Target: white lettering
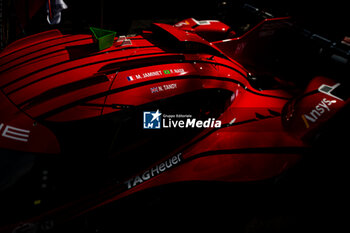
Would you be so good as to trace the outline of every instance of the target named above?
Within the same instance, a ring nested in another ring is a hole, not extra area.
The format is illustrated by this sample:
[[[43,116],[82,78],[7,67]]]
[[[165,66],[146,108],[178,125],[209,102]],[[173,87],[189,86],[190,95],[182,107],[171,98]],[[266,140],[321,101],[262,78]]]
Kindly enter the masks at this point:
[[[174,121],[170,120],[170,121],[172,124],[175,129],[178,123],[178,121]]]
[[[177,73],[184,73],[185,72],[184,69],[180,68],[178,69],[174,69],[174,72]]]
[[[175,84],[164,85],[163,84],[164,90],[175,89],[177,88],[177,85],[174,83]]]
[[[203,127],[205,128],[209,128],[210,126],[211,120],[209,119],[203,122]]]
[[[166,167],[164,163],[161,163],[159,166],[159,170],[160,172],[164,172],[166,169]]]
[[[187,119],[186,126],[187,128],[190,127],[194,128],[195,126],[196,119],[194,118],[192,119]]]
[[[128,189],[129,189],[136,186],[137,185],[154,177],[155,176],[160,174],[168,169],[172,168],[174,165],[178,164],[181,160],[181,153],[180,153],[176,155],[150,169],[145,171],[141,176],[138,175],[124,182],[124,184],[126,184]]]
[[[304,113],[305,118],[310,121],[313,122],[314,122],[318,119],[314,118],[313,118],[305,114]]]
[[[214,127],[217,128],[221,128],[221,126],[222,122],[220,121],[215,121],[215,123]]]
[[[172,165],[171,161],[173,160],[167,160],[166,162],[165,160],[165,165],[167,169],[171,167]]]
[[[202,128],[203,126],[203,121],[197,121],[196,124],[197,129],[198,128]]]
[[[133,179],[134,178],[130,179],[124,183],[128,186],[128,190],[129,189],[133,186],[132,185],[131,183]]]
[[[143,77],[146,78],[156,76],[162,75],[161,71],[151,71],[153,72],[143,73]]]
[[[184,123],[186,122],[183,121],[179,121],[178,127],[179,126],[181,128],[185,127],[184,126]]]
[[[318,119],[318,117],[322,114],[320,113],[315,109],[311,111],[310,114],[313,118]]]
[[[318,106],[316,106],[316,109],[322,107],[328,110],[329,111],[330,111],[329,107],[327,105],[324,101],[324,99],[321,103],[320,102]],[[323,112],[319,112],[322,114],[324,111],[325,110],[321,108],[321,109],[317,111],[321,111]]]
[[[320,106],[322,105],[317,105],[319,106],[315,106],[317,107],[315,108],[319,114],[323,114],[325,110],[323,110],[325,109]],[[327,108],[329,112],[329,110],[328,105],[327,107],[327,105],[325,105],[325,108]]]
[[[137,186],[136,185],[141,183],[144,181],[138,176],[136,176],[133,183],[133,186]]]
[[[163,117],[163,128],[169,128],[170,126],[171,125],[167,125],[166,122],[166,121]],[[169,121],[168,120],[168,122],[169,122]]]
[[[301,116],[307,128],[309,128],[309,124],[306,122],[309,121],[313,123],[317,121],[326,111],[330,112],[330,108],[329,106],[338,101],[334,100],[328,100],[325,98],[323,98],[321,102],[315,106],[315,108],[311,110],[308,114],[304,114]]]
[[[153,128],[153,123],[148,123],[147,126],[145,122],[144,124],[144,128]]]
[[[30,130],[27,130],[4,124],[5,123],[1,123],[0,126],[0,130],[1,136],[6,138],[18,141],[27,142],[29,142],[28,141],[30,134]],[[1,132],[2,130],[2,134]]]
[[[159,172],[158,166],[157,166],[151,169],[151,175],[152,177],[155,176],[155,172],[158,176]]]
[[[144,172],[142,176],[143,181],[144,180],[146,180],[150,179],[151,175],[150,177],[150,174],[148,170]]]

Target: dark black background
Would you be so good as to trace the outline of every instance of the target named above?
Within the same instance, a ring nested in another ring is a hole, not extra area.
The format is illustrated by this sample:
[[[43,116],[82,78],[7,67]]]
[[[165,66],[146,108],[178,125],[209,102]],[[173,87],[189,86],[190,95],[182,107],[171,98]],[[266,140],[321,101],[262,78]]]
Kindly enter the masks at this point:
[[[26,28],[28,33],[36,32],[55,27],[57,27],[65,31],[78,32],[87,30],[89,26],[101,26],[108,29],[114,29],[120,34],[128,33],[134,21],[146,21],[150,20],[154,21],[165,20],[173,21],[193,17],[199,20],[210,19],[221,19],[224,13],[226,18],[240,19],[240,6],[245,3],[249,3],[260,8],[272,13],[276,16],[284,16],[288,15],[292,16],[307,27],[319,33],[332,37],[338,38],[350,34],[348,7],[346,1],[337,0],[329,1],[317,1],[313,0],[307,1],[300,0],[288,1],[266,0],[262,1],[254,0],[206,0],[208,1],[194,0],[160,1],[129,1],[99,0],[92,1],[78,0],[65,0],[68,6],[67,10],[63,11],[62,16],[62,23],[58,26],[48,26],[45,19],[45,9],[41,9],[40,11]]]

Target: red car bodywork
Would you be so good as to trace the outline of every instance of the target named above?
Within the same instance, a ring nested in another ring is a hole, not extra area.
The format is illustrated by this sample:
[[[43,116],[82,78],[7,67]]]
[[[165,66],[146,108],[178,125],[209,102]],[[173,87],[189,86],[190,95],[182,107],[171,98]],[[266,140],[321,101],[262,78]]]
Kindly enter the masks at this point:
[[[266,20],[239,38],[227,25],[217,21],[197,21],[189,18],[174,25],[154,24],[154,29],[141,35],[126,37],[116,37],[113,46],[103,51],[92,50],[93,38],[89,35],[63,35],[57,30],[45,32],[22,39],[8,46],[0,55],[0,148],[41,154],[43,156],[60,155],[68,152],[62,147],[61,142],[50,126],[54,124],[73,123],[111,115],[154,102],[204,90],[225,90],[230,94],[222,111],[215,115],[217,120],[221,120],[221,128],[206,127],[189,140],[152,163],[120,180],[118,184],[110,185],[102,195],[97,191],[80,200],[25,221],[40,225],[41,219],[52,218],[56,225],[88,211],[139,191],[166,184],[188,181],[211,181],[242,182],[263,180],[277,176],[297,163],[308,146],[302,139],[331,117],[346,104],[344,100],[320,91],[321,85],[333,87],[338,84],[327,78],[319,77],[312,81],[301,98],[293,100],[291,94],[281,89],[262,90],[252,86],[253,75],[239,63],[249,64],[252,52],[259,51],[258,46],[249,42],[259,36],[261,44],[275,29],[286,23],[289,18],[280,18]],[[13,229],[19,225],[12,224],[1,229],[4,231]],[[163,47],[154,38],[159,38],[168,44]],[[149,156],[150,151],[145,151],[144,156]],[[90,128],[85,128],[87,135]],[[158,109],[147,109],[154,112]]]

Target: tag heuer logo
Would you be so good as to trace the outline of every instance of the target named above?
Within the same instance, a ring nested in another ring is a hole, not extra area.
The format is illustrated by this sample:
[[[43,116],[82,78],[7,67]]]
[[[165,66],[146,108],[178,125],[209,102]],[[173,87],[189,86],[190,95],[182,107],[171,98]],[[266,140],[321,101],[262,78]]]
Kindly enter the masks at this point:
[[[161,117],[162,113],[158,112],[160,111],[159,110],[155,111],[143,112],[143,128],[146,129],[160,129],[161,127]]]

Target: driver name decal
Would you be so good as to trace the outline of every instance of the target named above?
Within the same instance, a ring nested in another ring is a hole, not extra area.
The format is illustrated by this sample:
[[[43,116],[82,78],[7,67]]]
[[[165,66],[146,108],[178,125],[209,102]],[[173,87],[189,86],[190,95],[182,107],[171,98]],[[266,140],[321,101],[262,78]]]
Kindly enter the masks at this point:
[[[145,79],[153,77],[159,77],[174,74],[181,75],[186,74],[185,70],[183,68],[180,68],[176,69],[158,70],[153,71],[136,74],[128,76],[127,75],[127,80],[129,81],[133,81],[138,80]]]

